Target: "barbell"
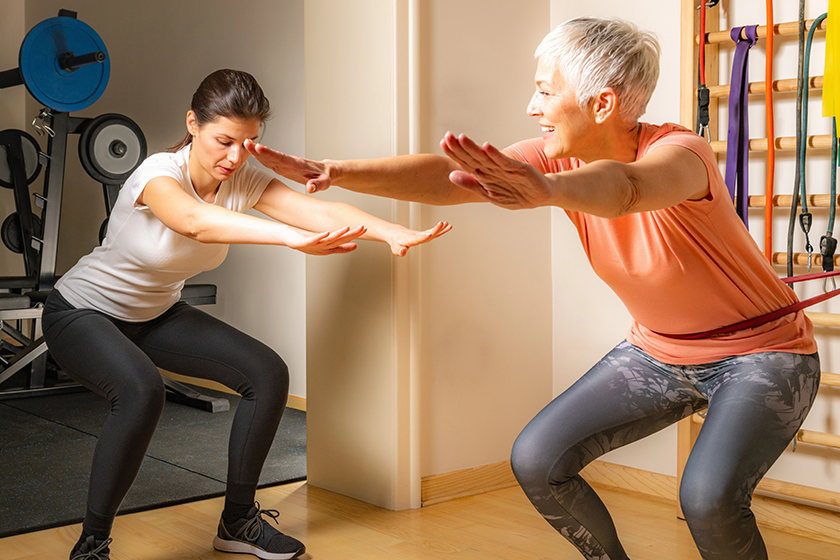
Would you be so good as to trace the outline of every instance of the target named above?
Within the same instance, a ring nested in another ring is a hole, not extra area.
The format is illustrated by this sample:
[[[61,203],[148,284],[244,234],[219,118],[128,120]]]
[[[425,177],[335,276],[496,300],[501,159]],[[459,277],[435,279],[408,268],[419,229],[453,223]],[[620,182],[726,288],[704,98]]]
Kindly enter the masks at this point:
[[[97,33],[87,24],[74,18],[76,13],[62,10],[59,16],[42,21],[32,28],[24,38],[19,53],[19,67],[0,72],[0,89],[24,84],[31,95],[41,104],[56,111],[70,112],[85,109],[96,101],[106,89],[110,73],[110,63],[105,44]]]

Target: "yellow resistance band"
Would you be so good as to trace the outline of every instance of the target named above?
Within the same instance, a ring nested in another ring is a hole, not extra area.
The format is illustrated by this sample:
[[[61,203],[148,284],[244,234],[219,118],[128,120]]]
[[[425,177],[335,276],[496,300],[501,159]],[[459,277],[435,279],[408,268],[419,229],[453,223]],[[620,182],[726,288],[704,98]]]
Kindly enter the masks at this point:
[[[840,0],[828,0],[828,20],[829,24],[826,31],[826,47],[823,91],[822,96],[823,107],[822,112],[824,117],[840,117],[840,29],[834,29],[832,15],[840,15]]]

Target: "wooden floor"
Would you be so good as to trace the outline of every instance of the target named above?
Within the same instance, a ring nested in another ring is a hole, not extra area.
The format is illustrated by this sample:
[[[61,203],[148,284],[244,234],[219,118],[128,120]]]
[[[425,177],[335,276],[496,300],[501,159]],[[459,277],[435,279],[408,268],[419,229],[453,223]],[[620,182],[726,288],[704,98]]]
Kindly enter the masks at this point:
[[[442,503],[417,510],[398,512],[388,511],[299,482],[258,491],[261,507],[281,510],[280,529],[304,541],[309,551],[301,558],[311,560],[500,560],[580,560],[581,556],[545,523],[530,505],[518,487]],[[242,555],[233,556],[214,551],[211,544],[222,505],[221,498],[117,517],[114,527],[112,560],[246,559],[255,557]],[[634,560],[700,560],[684,523],[677,519],[673,502],[599,488],[599,492],[614,516],[628,554]],[[80,528],[75,525],[0,539],[0,560],[25,560],[66,559]],[[771,560],[840,560],[840,545],[809,540],[767,529],[763,529]]]

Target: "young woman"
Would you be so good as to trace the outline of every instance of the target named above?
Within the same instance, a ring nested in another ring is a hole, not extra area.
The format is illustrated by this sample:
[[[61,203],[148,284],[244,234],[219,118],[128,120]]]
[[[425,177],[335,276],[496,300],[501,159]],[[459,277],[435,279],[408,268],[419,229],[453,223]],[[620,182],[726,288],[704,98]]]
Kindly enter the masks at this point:
[[[450,230],[444,221],[421,233],[376,218],[348,205],[320,201],[292,190],[272,176],[245,163],[249,155],[243,143],[256,140],[271,108],[256,80],[244,71],[220,70],[206,77],[195,93],[186,120],[187,136],[175,149],[148,157],[124,184],[111,216],[105,240],[59,280],[44,306],[43,333],[54,359],[69,376],[109,399],[112,409],[99,437],[93,460],[87,508],[81,537],[70,554],[71,560],[109,559],[111,526],[119,507],[138,472],[164,405],[164,388],[158,368],[220,382],[242,395],[231,430],[225,503],[214,544],[217,550],[252,554],[267,560],[291,559],[303,553],[305,545],[273,528],[263,517],[277,515],[254,504],[260,472],[284,411],[288,389],[288,370],[282,359],[264,344],[178,299],[186,279],[222,264],[230,243],[283,245],[313,255],[344,254],[356,249],[356,238],[387,242],[395,255],[403,256],[410,247],[425,243]],[[274,220],[242,214],[253,207]]]
[[[356,191],[437,204],[486,201],[510,209],[556,206],[563,209],[576,227],[593,269],[620,297],[634,318],[626,338],[564,393],[546,406],[525,428],[513,446],[511,461],[516,478],[539,513],[587,559],[627,560],[610,515],[594,491],[578,474],[584,466],[608,451],[636,441],[708,406],[705,423],[687,463],[680,488],[680,503],[691,533],[704,560],[766,560],[767,552],[749,505],[755,487],[797,432],[810,409],[819,384],[820,368],[812,324],[802,311],[750,328],[726,328],[716,335],[685,339],[682,335],[701,334],[773,312],[797,301],[794,292],[782,283],[737,216],[709,144],[695,133],[674,124],[657,125],[639,122],[658,80],[659,48],[654,36],[615,18],[575,18],[555,28],[537,48],[536,89],[527,112],[538,120],[544,135],[501,150],[447,133],[440,146],[448,157],[428,155],[353,161],[307,161],[247,142],[246,147],[275,172],[306,184],[311,193],[335,184]]]

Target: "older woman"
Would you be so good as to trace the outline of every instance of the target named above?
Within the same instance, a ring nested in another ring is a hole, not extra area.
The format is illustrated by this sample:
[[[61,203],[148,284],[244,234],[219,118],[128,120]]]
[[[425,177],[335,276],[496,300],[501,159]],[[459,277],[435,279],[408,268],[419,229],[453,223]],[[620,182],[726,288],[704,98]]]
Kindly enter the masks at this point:
[[[651,434],[707,407],[706,422],[688,461],[680,489],[681,506],[703,559],[764,559],[768,555],[749,507],[754,488],[797,432],[811,406],[819,381],[819,360],[810,322],[801,311],[751,328],[738,328],[739,321],[763,316],[797,301],[794,293],[780,281],[737,216],[707,141],[680,126],[639,123],[658,78],[659,48],[653,36],[616,19],[582,18],[565,22],[548,35],[537,49],[536,90],[527,111],[539,120],[544,137],[515,144],[503,151],[447,134],[440,144],[448,157],[428,155],[369,160],[315,162],[281,154],[259,145],[245,144],[249,150],[278,173],[302,182],[313,192],[335,184],[357,191],[436,204],[485,201],[513,209],[551,205],[563,208],[576,227],[593,269],[620,297],[634,318],[627,337],[580,379],[546,407],[523,429],[511,452],[514,474],[534,506],[586,559],[627,559],[610,516],[599,497],[577,473],[598,456]],[[715,335],[691,335],[720,329]]]

